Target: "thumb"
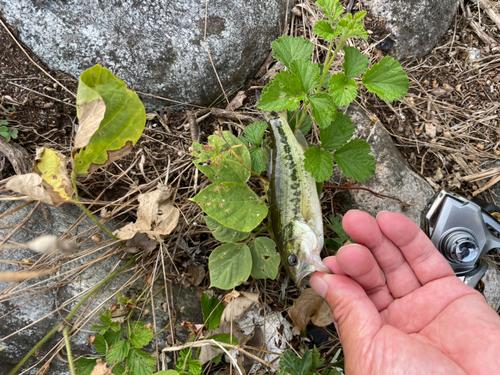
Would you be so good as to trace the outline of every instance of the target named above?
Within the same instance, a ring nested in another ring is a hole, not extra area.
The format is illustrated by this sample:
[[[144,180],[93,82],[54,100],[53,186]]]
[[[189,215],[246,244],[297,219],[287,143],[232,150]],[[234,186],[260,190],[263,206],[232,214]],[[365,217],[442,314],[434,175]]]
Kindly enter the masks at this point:
[[[347,359],[352,358],[353,360],[361,353],[366,353],[367,345],[370,345],[372,339],[382,326],[382,321],[378,311],[361,286],[353,280],[347,276],[326,274],[317,272],[310,279],[311,287],[320,295],[324,298],[331,309],[334,321],[335,321],[345,354]]]

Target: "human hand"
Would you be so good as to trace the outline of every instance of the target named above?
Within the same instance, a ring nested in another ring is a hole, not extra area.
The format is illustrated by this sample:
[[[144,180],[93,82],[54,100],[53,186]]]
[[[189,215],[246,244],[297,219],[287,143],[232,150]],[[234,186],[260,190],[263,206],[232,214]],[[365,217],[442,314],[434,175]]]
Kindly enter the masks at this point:
[[[342,247],[335,257],[324,258],[324,263],[332,270],[333,275],[316,272],[311,278],[310,284],[316,292],[325,298],[331,309],[344,350],[346,374],[417,374],[500,374],[500,317],[489,307],[481,294],[458,279],[448,263],[418,226],[404,215],[382,211],[376,219],[361,211],[350,211],[344,216],[343,223],[344,230],[356,243]]]

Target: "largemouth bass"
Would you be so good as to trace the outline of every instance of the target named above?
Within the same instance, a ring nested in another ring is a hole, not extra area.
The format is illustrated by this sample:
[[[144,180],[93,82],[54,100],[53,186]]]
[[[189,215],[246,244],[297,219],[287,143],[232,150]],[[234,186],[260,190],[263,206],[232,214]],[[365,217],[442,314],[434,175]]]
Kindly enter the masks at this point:
[[[301,146],[287,122],[286,111],[281,113],[265,113],[271,128],[272,145],[268,171],[270,178],[270,200],[271,222],[276,242],[284,265],[289,275],[298,287],[306,284],[311,274],[317,271],[332,273],[321,261],[320,253],[324,243],[322,213],[315,180],[304,168],[304,153],[307,146],[304,138]]]

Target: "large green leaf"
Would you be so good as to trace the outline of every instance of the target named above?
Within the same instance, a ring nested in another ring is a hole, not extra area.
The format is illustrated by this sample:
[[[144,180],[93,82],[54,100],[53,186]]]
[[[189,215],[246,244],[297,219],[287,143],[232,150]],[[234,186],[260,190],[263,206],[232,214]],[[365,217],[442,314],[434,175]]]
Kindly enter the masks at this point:
[[[82,73],[80,78],[77,99],[77,107],[81,108],[93,101],[103,99],[106,108],[104,117],[100,123],[98,130],[92,136],[88,144],[75,155],[75,170],[77,174],[86,174],[111,163],[129,152],[139,139],[144,129],[146,120],[146,114],[144,106],[135,92],[127,89],[125,83],[114,75],[107,69],[98,64]],[[79,109],[80,119],[83,114]]]
[[[400,99],[407,93],[409,86],[409,81],[406,73],[398,62],[389,56],[385,56],[379,63],[372,66],[362,78],[362,83],[370,92],[374,93],[381,98],[391,102],[395,99]]]
[[[339,112],[336,118],[329,127],[320,129],[320,133],[321,145],[323,149],[332,151],[344,145],[353,136],[355,129],[353,124],[348,115]]]
[[[302,92],[302,83],[299,75],[287,71],[280,71],[271,82],[266,85],[262,93],[261,99],[258,103],[258,108],[264,111],[274,111],[278,112],[284,109],[293,110],[297,109],[300,105],[301,101],[306,97],[306,94]]]
[[[329,179],[333,172],[333,158],[332,154],[317,147],[312,147],[304,153],[305,158],[304,165],[305,168],[312,176],[317,182],[322,182]]]
[[[250,275],[252,268],[252,257],[249,248],[245,244],[239,243],[229,243],[217,247],[212,253],[209,258],[209,267],[211,283],[210,287],[216,287],[224,290],[228,290],[246,281]]]
[[[135,321],[128,325],[127,326],[127,335],[130,341],[133,346],[140,349],[145,346],[151,341],[154,336],[154,332],[150,329],[146,327],[146,322]]]
[[[191,200],[199,204],[203,211],[224,226],[244,232],[248,232],[255,228],[267,215],[268,209],[266,204],[247,186],[234,183],[211,184]]]
[[[325,92],[321,92],[312,95],[308,98],[312,107],[312,114],[318,126],[321,128],[329,126],[336,117],[337,113],[336,106],[332,97]]]
[[[308,60],[312,54],[314,46],[310,40],[298,37],[293,37],[286,35],[284,35],[273,42],[272,43],[272,48],[274,52],[274,57],[279,61],[283,62],[288,69],[292,60]]]
[[[299,77],[302,85],[302,92],[309,93],[315,89],[319,85],[320,79],[320,70],[318,64],[313,63],[309,60],[295,60],[290,63],[290,70]]]
[[[232,229],[224,226],[209,216],[203,216],[208,228],[212,231],[213,236],[220,242],[238,242],[248,237],[250,232],[243,232]]]
[[[130,374],[139,375],[152,375],[155,369],[156,361],[150,354],[146,353],[141,350],[133,347],[130,351],[126,361],[127,369]]]
[[[359,51],[356,47],[351,47],[347,46],[343,48],[345,53],[343,66],[345,74],[347,79],[351,79],[357,77],[360,73],[365,72],[368,67],[369,59]]]
[[[115,363],[118,359],[119,361],[120,362],[125,360],[125,359],[128,355],[130,348],[130,341],[128,340],[121,340],[111,346],[106,354],[106,361],[109,363]]]
[[[251,274],[254,278],[263,279],[267,278],[271,279],[275,279],[277,275],[280,262],[280,255],[276,251],[276,244],[271,239],[264,237],[259,237],[249,243],[249,247],[252,255],[252,267]]]
[[[364,183],[365,179],[371,178],[376,168],[374,158],[370,153],[371,149],[368,143],[364,140],[356,138],[346,144],[337,150],[334,154],[335,159],[338,165],[346,176],[353,178],[357,181]]]
[[[357,85],[355,81],[351,79],[346,79],[346,75],[343,73],[339,73],[332,75],[329,81],[329,87],[330,93],[334,100],[337,106],[347,106],[356,98],[357,94]]]
[[[217,297],[210,298],[207,294],[202,294],[201,303],[202,310],[204,318],[205,325],[207,329],[207,331],[211,331],[217,328],[220,324],[221,317],[225,308],[222,304]]]

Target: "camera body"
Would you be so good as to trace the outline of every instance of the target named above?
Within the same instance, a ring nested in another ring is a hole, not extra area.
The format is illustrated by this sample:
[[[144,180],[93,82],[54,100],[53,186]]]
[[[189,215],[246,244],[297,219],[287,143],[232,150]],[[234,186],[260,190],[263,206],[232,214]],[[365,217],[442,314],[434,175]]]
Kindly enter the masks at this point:
[[[500,208],[483,201],[472,202],[458,195],[441,190],[431,199],[422,213],[421,226],[436,247],[448,261],[457,276],[469,286],[476,287],[488,268],[488,264],[483,259],[486,253],[492,249],[500,247],[500,238],[493,233],[500,233],[500,222],[490,213],[500,212]]]

